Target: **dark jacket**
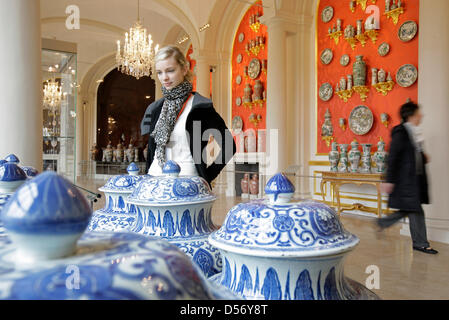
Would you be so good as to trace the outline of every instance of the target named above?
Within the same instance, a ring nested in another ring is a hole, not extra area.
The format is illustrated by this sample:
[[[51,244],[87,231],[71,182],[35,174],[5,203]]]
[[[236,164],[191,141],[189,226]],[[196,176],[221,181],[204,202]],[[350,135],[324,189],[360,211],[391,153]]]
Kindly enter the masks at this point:
[[[190,143],[190,149],[198,174],[206,180],[210,184],[218,175],[232,157],[236,151],[236,148],[233,137],[220,115],[215,111],[212,101],[202,96],[195,91],[191,110],[186,120],[186,129]],[[154,102],[148,106],[141,124],[141,135],[153,132],[160,115],[164,100],[164,97]],[[220,152],[213,163],[207,168],[205,149],[208,143],[209,134],[213,135],[215,140],[220,148]],[[153,161],[156,147],[154,138],[149,135],[148,148],[148,154],[146,168],[147,173]]]
[[[401,124],[393,128],[391,135],[391,142],[388,160],[387,174],[386,178],[387,182],[394,184],[393,192],[390,194],[388,203],[390,208],[400,209],[406,211],[413,211],[420,210],[420,205],[429,203],[428,188],[427,178],[425,168],[425,157],[423,153],[417,153],[410,137],[404,125]],[[422,157],[422,174],[417,175],[416,164],[416,156]]]

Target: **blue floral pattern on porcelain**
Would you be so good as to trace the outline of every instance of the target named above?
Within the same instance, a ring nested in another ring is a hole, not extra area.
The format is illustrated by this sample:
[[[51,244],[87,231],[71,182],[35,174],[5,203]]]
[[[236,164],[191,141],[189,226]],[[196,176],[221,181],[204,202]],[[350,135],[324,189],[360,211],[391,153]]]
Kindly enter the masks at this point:
[[[213,194],[207,182],[202,178],[198,176],[181,176],[177,177],[167,176],[160,176],[158,177],[152,177],[144,180],[137,186],[133,192],[127,199],[128,202],[135,204],[152,205],[174,205],[184,203],[194,203],[214,201],[216,198]]]
[[[219,285],[209,283],[187,257],[175,246],[163,240],[151,239],[140,235],[127,233],[88,232],[81,237],[74,255],[61,259],[57,259],[30,265],[15,264],[15,248],[9,243],[0,247],[0,299],[59,299],[121,300],[126,299],[139,300],[143,299],[148,300],[199,299],[203,300],[216,299],[240,299],[235,294]]]
[[[273,177],[269,179],[265,187],[265,193],[270,196],[271,194],[273,197],[273,201],[277,201],[280,194],[291,194],[291,195],[295,192],[295,188],[288,178],[282,173],[278,173],[273,176]]]
[[[147,178],[150,176],[140,176],[131,174],[131,170],[129,175],[120,175],[111,177],[103,187],[99,188],[100,191],[105,193],[105,207],[94,212],[88,228],[92,231],[129,231],[135,221],[136,211],[135,206],[132,204],[125,203],[125,199],[135,188],[142,180]]]
[[[167,161],[164,168],[163,176],[153,177],[143,180],[125,201],[129,204],[135,205],[137,213],[135,221],[130,227],[130,231],[145,235],[163,238],[175,244],[188,254],[204,273],[208,277],[221,271],[222,263],[219,251],[208,243],[208,235],[217,228],[212,222],[211,215],[212,205],[216,198],[212,193],[208,183],[203,178],[196,176],[179,176],[180,169],[176,162]]]
[[[345,277],[343,270],[344,255],[358,244],[359,239],[344,229],[335,211],[326,205],[315,201],[289,202],[287,196],[280,202],[271,196],[270,201],[262,200],[238,204],[229,211],[221,228],[209,235],[209,243],[220,250],[224,263],[222,273],[211,278],[246,299],[286,299],[378,299],[376,295],[361,285]],[[287,177],[281,174],[276,174],[267,184],[266,189],[276,195],[291,194],[295,191]]]
[[[358,238],[346,231],[341,224],[334,210],[324,204],[313,201],[308,201],[278,205],[259,200],[247,203],[242,203],[235,206],[230,210],[223,224],[222,228],[211,235],[211,239],[216,243],[222,244],[228,247],[240,248],[253,253],[257,251],[263,254],[269,252],[289,252],[293,254],[309,254],[308,251],[318,252],[331,250],[338,251],[355,246],[358,242]]]
[[[30,178],[37,176],[39,174],[38,170],[33,167],[29,166],[21,166],[22,170],[25,172],[29,179]]]

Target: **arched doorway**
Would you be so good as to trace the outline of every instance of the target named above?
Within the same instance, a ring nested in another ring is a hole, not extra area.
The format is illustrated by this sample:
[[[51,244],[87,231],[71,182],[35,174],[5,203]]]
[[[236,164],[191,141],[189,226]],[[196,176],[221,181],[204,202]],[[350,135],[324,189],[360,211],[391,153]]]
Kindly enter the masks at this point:
[[[138,80],[131,76],[126,75],[114,69],[105,76],[103,81],[99,86],[97,93],[97,145],[100,149],[105,148],[110,142],[115,148],[120,142],[125,149],[131,143],[139,149],[139,160],[143,162],[143,150],[147,142],[140,134],[140,124],[147,106],[154,101],[155,93],[155,81],[149,77],[143,77]]]

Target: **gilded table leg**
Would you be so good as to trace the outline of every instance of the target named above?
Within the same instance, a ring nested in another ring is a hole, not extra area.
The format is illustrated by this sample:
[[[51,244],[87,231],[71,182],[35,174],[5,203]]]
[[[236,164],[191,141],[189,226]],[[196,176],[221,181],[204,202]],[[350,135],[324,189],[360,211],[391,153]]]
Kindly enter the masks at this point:
[[[340,195],[339,189],[340,187],[339,183],[335,183],[335,184],[334,188],[337,200],[337,210],[339,216],[341,214],[341,210]]]
[[[382,212],[382,195],[381,190],[380,183],[378,183],[376,184],[377,190],[377,195],[378,199],[377,204],[378,208],[378,217],[381,218]]]
[[[321,180],[320,187],[323,200],[323,203],[325,203],[325,199],[324,186],[326,182],[325,179],[322,178]]]

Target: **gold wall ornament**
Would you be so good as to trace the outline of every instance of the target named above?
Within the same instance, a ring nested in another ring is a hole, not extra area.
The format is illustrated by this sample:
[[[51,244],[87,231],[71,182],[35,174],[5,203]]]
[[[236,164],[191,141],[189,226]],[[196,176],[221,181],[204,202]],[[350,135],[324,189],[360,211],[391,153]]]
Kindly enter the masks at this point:
[[[367,41],[368,37],[363,33],[359,34],[355,36],[358,41],[362,44],[362,47],[364,47]]]
[[[374,44],[376,43],[378,34],[379,34],[379,31],[374,29],[370,29],[365,31],[365,35],[369,37],[373,43]]]
[[[377,91],[379,93],[380,93],[385,96],[392,90],[395,84],[395,82],[391,80],[390,81],[382,82],[377,83],[372,85]]]
[[[364,12],[366,10],[367,0],[356,0],[356,4],[361,6],[361,8]]]
[[[254,124],[255,127],[257,127],[259,123],[262,119],[262,116],[259,114],[255,115],[257,114],[252,113],[249,117],[249,121]]]
[[[351,37],[349,38],[345,38],[345,39],[350,45],[353,51],[355,48],[357,43],[357,39],[355,37]]]
[[[362,101],[365,101],[368,95],[369,89],[367,86],[353,86],[353,90],[358,93]]]
[[[398,8],[385,12],[384,15],[388,16],[386,17],[392,19],[392,20],[395,26],[398,22],[399,18],[400,15],[404,13],[404,9],[403,7],[398,7]]]
[[[326,142],[327,147],[329,147],[331,143],[334,139],[334,137],[332,136],[322,136],[322,140]]]
[[[345,90],[342,90],[336,91],[336,94],[345,102],[347,102],[349,98],[351,98],[353,93],[353,89],[349,89]]]
[[[344,34],[343,33],[340,29],[340,31],[333,32],[327,35],[330,37],[330,38],[334,40],[336,45],[338,45],[340,37]]]

